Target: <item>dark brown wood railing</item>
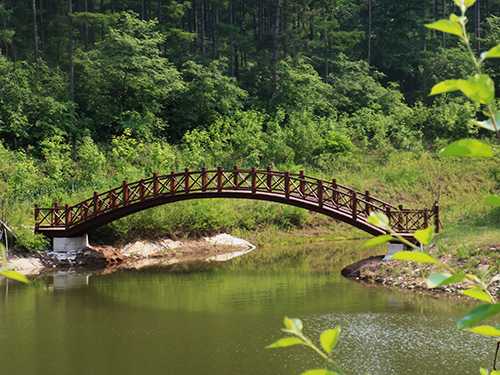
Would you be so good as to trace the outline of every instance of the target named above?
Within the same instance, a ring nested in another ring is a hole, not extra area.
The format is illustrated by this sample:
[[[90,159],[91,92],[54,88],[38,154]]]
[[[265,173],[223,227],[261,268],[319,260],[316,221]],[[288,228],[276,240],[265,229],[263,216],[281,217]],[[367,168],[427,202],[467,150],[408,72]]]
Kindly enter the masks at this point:
[[[270,167],[266,170],[248,169],[240,169],[236,166],[231,170],[224,170],[220,167],[215,170],[204,169],[193,172],[186,168],[184,172],[159,176],[155,173],[151,178],[141,180],[130,184],[126,181],[118,188],[102,193],[94,192],[93,197],[72,206],[68,204],[61,207],[57,201],[53,207],[45,208],[35,205],[36,231],[52,237],[80,235],[119,218],[140,210],[162,204],[187,199],[225,197],[268,200],[297,206],[316,211],[341,220],[373,234],[384,233],[368,223],[367,218],[371,212],[382,212],[386,214],[394,231],[407,237],[411,237],[414,231],[425,228],[432,224],[439,230],[439,207],[437,203],[430,209],[404,209],[401,205],[397,207],[371,196],[369,191],[361,192],[338,184],[336,180],[327,181],[304,175],[303,170],[298,174],[287,172],[272,171]]]

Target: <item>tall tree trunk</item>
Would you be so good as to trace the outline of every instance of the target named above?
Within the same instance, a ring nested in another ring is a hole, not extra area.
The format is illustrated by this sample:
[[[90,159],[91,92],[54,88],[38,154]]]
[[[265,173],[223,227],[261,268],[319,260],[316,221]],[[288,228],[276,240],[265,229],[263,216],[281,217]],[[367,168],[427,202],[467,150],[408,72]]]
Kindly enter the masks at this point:
[[[74,101],[74,63],[73,58],[74,60],[73,41],[73,25],[71,16],[73,12],[73,7],[72,0],[69,0],[69,8],[68,12],[69,18],[68,16],[69,26],[69,54],[70,86],[70,90],[71,100]]]
[[[32,0],[32,5],[33,25],[33,37],[34,47],[35,57],[35,61],[38,65],[39,54],[38,41],[37,27],[36,8],[36,0]]]
[[[85,22],[85,51],[88,52],[89,36],[89,27],[87,19]],[[84,1],[85,13],[89,12],[88,11],[88,0],[86,0]]]
[[[141,0],[141,20],[145,20],[145,0]]]
[[[477,52],[480,52],[480,0],[477,0],[474,5],[474,16],[475,14],[474,21],[475,30],[476,42],[476,48]]]
[[[233,5],[232,0],[229,0],[229,7],[230,29],[230,76],[234,78],[234,47],[233,32],[232,27],[234,22],[233,15]]]
[[[215,6],[215,13],[216,37],[216,59],[219,59],[220,57],[220,40],[219,21],[219,8],[217,4]]]
[[[40,0],[40,9],[39,7],[40,15],[40,28],[41,38],[42,55],[44,54],[45,48],[45,34],[44,30],[43,13],[43,5],[42,0]]]
[[[446,18],[446,0],[443,0],[442,5],[442,15],[443,19]],[[445,49],[446,47],[446,34],[444,31],[442,34],[442,48]]]
[[[368,65],[370,65],[371,61],[371,39],[372,17],[372,0],[369,0],[368,7],[368,60]]]
[[[204,5],[204,1],[202,1],[201,4],[201,28],[201,34],[202,52],[202,56],[205,57],[205,26],[204,22],[205,16]]]
[[[9,54],[8,42],[9,41],[5,40],[5,50],[4,52],[7,57]],[[4,17],[3,20],[3,26],[5,33],[7,29],[7,17]],[[5,0],[2,0],[2,6],[4,10],[5,8]]]
[[[273,52],[273,64],[274,68],[273,77],[273,95],[277,94],[278,82],[278,72],[277,68],[278,60],[278,41],[280,21],[281,0],[276,0],[276,10],[275,27],[274,31]]]
[[[328,31],[325,27],[324,34],[325,32],[324,39],[324,50],[325,70],[325,82],[328,83],[328,45],[329,47],[328,40]],[[323,3],[324,10],[323,13],[323,20],[325,24],[327,19],[326,14],[326,1],[324,0]]]

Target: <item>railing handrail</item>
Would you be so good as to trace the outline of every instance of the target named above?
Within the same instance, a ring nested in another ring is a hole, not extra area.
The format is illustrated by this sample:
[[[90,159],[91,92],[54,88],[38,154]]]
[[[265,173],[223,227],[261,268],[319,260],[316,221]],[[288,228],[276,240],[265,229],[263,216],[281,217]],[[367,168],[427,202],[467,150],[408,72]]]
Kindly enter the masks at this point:
[[[361,192],[337,183],[335,179],[328,181],[305,175],[303,171],[296,173],[272,171],[270,167],[265,170],[249,169],[240,169],[236,166],[232,169],[224,170],[220,167],[209,170],[205,167],[200,171],[191,171],[187,168],[182,172],[173,172],[160,176],[156,173],[151,177],[130,183],[124,179],[122,186],[101,193],[95,192],[92,197],[72,206],[68,205],[60,206],[57,201],[53,207],[42,208],[36,203],[35,208],[36,229],[49,228],[63,228],[67,230],[87,221],[92,220],[107,212],[137,203],[180,194],[218,193],[247,192],[251,194],[284,196],[288,200],[299,200],[320,208],[329,208],[350,216],[355,221],[365,221],[372,211],[386,212],[397,228],[408,233],[429,225],[431,217],[439,230],[439,206],[436,202],[432,209],[405,209],[401,206],[397,207],[372,196],[369,191]]]

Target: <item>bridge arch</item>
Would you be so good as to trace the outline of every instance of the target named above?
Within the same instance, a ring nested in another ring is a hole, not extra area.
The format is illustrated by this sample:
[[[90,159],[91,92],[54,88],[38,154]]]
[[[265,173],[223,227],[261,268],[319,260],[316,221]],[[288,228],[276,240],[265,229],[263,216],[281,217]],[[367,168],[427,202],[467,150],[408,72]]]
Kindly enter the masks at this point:
[[[239,169],[236,165],[233,169],[224,170],[220,167],[214,170],[191,171],[187,168],[182,172],[159,176],[155,173],[151,178],[141,180],[130,184],[126,181],[119,187],[103,193],[94,192],[94,196],[73,206],[55,203],[54,207],[44,208],[35,205],[35,231],[50,237],[69,237],[80,236],[118,219],[149,208],[174,202],[193,199],[222,198],[231,198],[261,200],[291,205],[320,213],[351,225],[373,235],[386,234],[383,230],[369,223],[367,219],[371,212],[382,212],[387,215],[395,232],[405,237],[412,237],[415,230],[422,229],[433,223],[439,229],[439,207],[436,203],[432,209],[404,209],[401,205],[397,207],[371,196],[369,191],[362,192],[337,184],[337,180],[327,181],[304,175],[303,170],[298,174],[287,172],[272,171],[270,167],[266,170],[248,169]]]

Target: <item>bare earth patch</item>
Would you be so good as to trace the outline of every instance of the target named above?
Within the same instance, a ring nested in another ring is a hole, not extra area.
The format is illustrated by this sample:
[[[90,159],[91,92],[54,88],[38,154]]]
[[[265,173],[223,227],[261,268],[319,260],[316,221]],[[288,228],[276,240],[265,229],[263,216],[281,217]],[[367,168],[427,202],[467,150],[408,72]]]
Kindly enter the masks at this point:
[[[59,253],[47,251],[28,255],[11,252],[8,257],[8,262],[13,265],[18,272],[27,275],[34,275],[47,272],[51,270],[82,267],[87,268],[103,268],[109,271],[122,267],[138,269],[144,267],[154,265],[167,265],[181,262],[198,261],[224,261],[253,250],[255,246],[244,240],[225,234],[220,234],[214,237],[191,240],[174,241],[169,239],[161,239],[154,241],[137,241],[127,245],[120,249],[104,245],[94,246],[65,253]]]

